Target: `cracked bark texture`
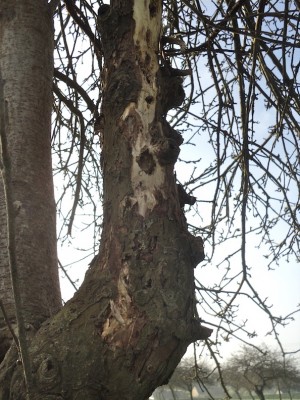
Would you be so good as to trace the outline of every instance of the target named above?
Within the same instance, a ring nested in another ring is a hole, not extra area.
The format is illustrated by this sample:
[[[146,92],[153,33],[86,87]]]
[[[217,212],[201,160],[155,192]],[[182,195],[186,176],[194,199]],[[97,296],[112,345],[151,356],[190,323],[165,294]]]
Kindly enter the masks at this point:
[[[158,64],[158,47],[161,29],[161,0],[116,0],[99,15],[99,26],[105,59],[105,74],[102,110],[103,126],[104,221],[99,254],[92,263],[78,292],[55,316],[44,322],[31,341],[30,352],[33,387],[31,399],[98,400],[146,400],[155,388],[167,381],[191,342],[209,337],[210,330],[200,326],[194,314],[194,268],[204,257],[201,238],[194,238],[187,230],[186,222],[180,204],[173,170],[182,140],[180,134],[169,126],[165,118],[166,112],[183,100],[182,92],[178,86],[175,104],[164,92],[175,81],[164,74]],[[22,367],[14,362],[14,349],[10,350],[1,368],[2,390],[10,400],[24,400]]]
[[[47,1],[39,1],[27,0],[23,2],[11,0],[0,0],[0,64],[1,94],[0,99],[1,137],[6,143],[6,149],[1,145],[1,160],[7,168],[6,176],[12,195],[10,206],[14,213],[13,229],[11,233],[14,238],[10,244],[7,240],[7,203],[4,194],[4,167],[0,181],[0,251],[0,271],[1,277],[0,294],[6,313],[14,327],[15,317],[11,275],[8,258],[8,245],[15,256],[22,317],[28,332],[38,329],[41,323],[60,309],[61,304],[57,265],[56,246],[56,233],[55,206],[53,192],[50,140],[50,123],[52,100],[52,86],[53,40],[52,17],[48,11]],[[11,340],[1,312],[0,317],[0,349],[2,358]]]
[[[39,2],[39,6],[32,0],[20,2],[1,0],[0,54],[1,53],[0,65],[3,83],[3,98],[5,113],[5,133],[10,161],[10,170],[16,230],[15,235],[16,254],[24,303],[23,313],[26,322],[35,326],[60,309],[60,294],[58,282],[56,247],[56,225],[52,175],[50,140],[50,120],[52,101],[51,89],[52,85],[53,39],[52,19],[46,1]]]

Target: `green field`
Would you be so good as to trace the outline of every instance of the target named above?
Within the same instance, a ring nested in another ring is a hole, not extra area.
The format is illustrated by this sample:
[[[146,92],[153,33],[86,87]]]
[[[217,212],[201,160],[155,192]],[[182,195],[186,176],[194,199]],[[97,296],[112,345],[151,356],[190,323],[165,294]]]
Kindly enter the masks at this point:
[[[300,400],[300,392],[298,393],[293,393],[292,392],[291,397],[287,394],[282,394],[280,398],[279,395],[270,394],[266,394],[265,397],[266,400],[281,400],[279,399],[286,400],[290,400],[292,397],[292,400]],[[255,396],[252,398],[248,396],[242,396],[242,400],[259,400],[259,398]],[[234,400],[239,400],[238,398],[234,397],[231,398]]]

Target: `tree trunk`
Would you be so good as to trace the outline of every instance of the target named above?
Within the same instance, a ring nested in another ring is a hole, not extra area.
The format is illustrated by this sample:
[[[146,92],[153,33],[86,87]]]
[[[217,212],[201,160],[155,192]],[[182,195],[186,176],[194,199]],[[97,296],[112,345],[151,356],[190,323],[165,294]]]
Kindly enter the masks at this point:
[[[282,400],[282,395],[281,388],[279,380],[276,380],[276,384],[279,398],[279,400]]]
[[[52,17],[46,0],[37,2],[33,0],[20,1],[10,0],[0,0],[0,111],[1,165],[0,194],[0,244],[1,248],[0,263],[1,284],[0,293],[3,307],[12,327],[18,321],[19,340],[24,350],[28,345],[27,341],[44,320],[53,315],[61,308],[61,302],[58,275],[56,248],[56,223],[52,176],[50,137],[51,129],[53,50],[53,38]],[[0,321],[1,359],[11,341],[1,313]],[[0,393],[4,386],[0,384]]]
[[[12,204],[7,205],[14,210],[14,230],[11,234],[14,242],[9,244],[16,258],[18,285],[22,295],[22,310],[25,323],[38,327],[41,322],[58,311],[61,305],[58,277],[56,247],[56,225],[52,175],[50,140],[52,97],[51,93],[53,61],[53,34],[51,18],[46,1],[37,2],[33,0],[18,2],[11,0],[1,0],[0,51],[1,55],[0,66],[2,85],[1,108],[2,112],[1,136],[6,148],[2,147],[3,161],[7,169],[4,176],[10,188]]]
[[[251,390],[249,389],[247,389],[248,392],[252,400],[255,400],[255,397],[253,395]]]
[[[169,387],[172,394],[173,400],[176,400],[176,397],[175,392],[172,386],[172,385],[169,384],[168,387]]]
[[[263,387],[259,386],[255,386],[254,389],[255,392],[259,399],[260,400],[265,400],[265,397],[263,391]]]
[[[31,342],[30,354],[33,388],[32,399],[142,400],[147,399],[156,387],[166,383],[191,342],[208,337],[212,331],[201,326],[194,316],[194,268],[204,257],[201,238],[194,238],[187,230],[186,221],[179,203],[173,168],[178,155],[182,137],[169,126],[165,119],[166,112],[184,101],[181,80],[159,66],[157,57],[161,28],[161,1],[115,0],[109,10],[106,6],[100,10],[99,25],[105,57],[105,72],[102,117],[104,122],[103,141],[104,221],[99,255],[94,260],[80,289],[61,311],[42,326]],[[14,372],[14,384],[10,399],[24,399],[16,390],[22,385],[22,367],[9,360],[5,362]]]

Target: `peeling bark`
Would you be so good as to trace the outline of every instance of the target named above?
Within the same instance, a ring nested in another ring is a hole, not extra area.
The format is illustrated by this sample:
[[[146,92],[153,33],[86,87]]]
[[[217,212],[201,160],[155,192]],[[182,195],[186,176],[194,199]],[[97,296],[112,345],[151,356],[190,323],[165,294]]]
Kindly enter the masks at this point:
[[[208,337],[212,331],[201,326],[194,314],[194,268],[204,257],[202,238],[195,238],[188,232],[174,177],[174,167],[182,140],[180,135],[170,127],[165,118],[166,111],[184,100],[179,86],[175,103],[165,92],[173,84],[158,65],[158,46],[161,28],[161,2],[157,0],[112,1],[112,6],[99,9],[99,24],[106,65],[101,124],[103,136],[104,218],[99,255],[93,261],[79,290],[58,314],[44,323],[32,340],[30,350],[34,387],[33,400],[43,399],[136,400],[147,399],[156,387],[166,383],[191,342]],[[2,381],[7,382],[13,377],[18,386],[22,385],[22,367],[13,363],[13,357],[9,355],[2,367]],[[10,400],[26,398],[16,394],[13,388]]]

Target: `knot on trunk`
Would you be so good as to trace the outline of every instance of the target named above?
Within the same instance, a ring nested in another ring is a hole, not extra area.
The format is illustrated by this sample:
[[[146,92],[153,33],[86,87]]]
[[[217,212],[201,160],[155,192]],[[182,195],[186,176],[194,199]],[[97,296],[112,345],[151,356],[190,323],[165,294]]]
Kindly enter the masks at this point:
[[[166,114],[173,108],[179,107],[183,102],[185,98],[185,93],[183,87],[183,78],[174,74],[172,69],[162,65],[157,72],[157,85],[159,89],[158,95],[156,113],[159,121],[159,128],[152,137],[152,143],[158,147],[156,153],[160,165],[164,165],[175,164],[180,152],[180,146],[183,142],[181,134],[174,129],[170,125],[166,120]]]
[[[57,360],[50,354],[40,354],[35,358],[33,365],[33,369],[36,373],[37,378],[39,387],[45,390],[49,390],[55,388],[59,384],[61,380],[59,364]]]
[[[179,146],[183,143],[183,139],[180,133],[173,129],[166,120],[162,119],[156,126],[152,128],[151,133],[151,144],[156,148],[155,152],[160,165],[164,165],[175,164],[177,160],[180,150]]]
[[[182,104],[185,98],[185,93],[182,85],[184,80],[178,76],[173,74],[173,70],[165,67],[160,67],[158,74],[158,85],[160,89],[159,99],[160,111],[161,115],[165,115],[170,109],[178,107]]]
[[[194,205],[196,201],[196,197],[190,195],[186,192],[184,188],[181,184],[177,184],[177,190],[179,201],[180,207],[183,208],[185,204],[190,205]]]
[[[191,234],[190,233],[189,238],[191,250],[191,256],[192,264],[194,268],[202,261],[203,261],[205,257],[203,240],[200,236],[196,236],[196,237]]]
[[[141,152],[139,156],[136,157],[136,160],[141,169],[147,174],[149,175],[153,173],[156,165],[154,160],[153,155],[152,155],[147,147],[144,147]]]
[[[211,335],[213,331],[213,330],[201,324],[201,320],[197,319],[195,319],[192,321],[191,330],[191,339],[190,337],[191,343],[196,341],[199,340],[204,340],[208,339]]]

